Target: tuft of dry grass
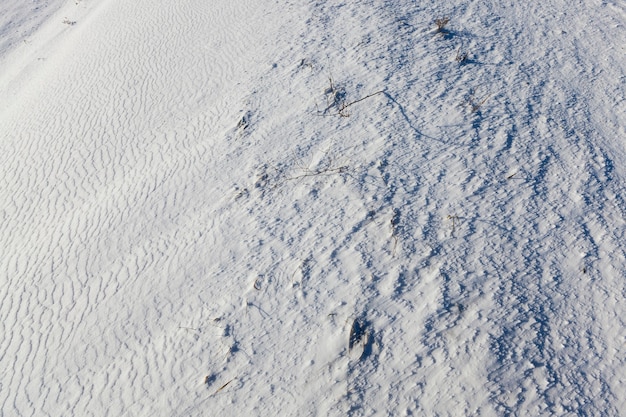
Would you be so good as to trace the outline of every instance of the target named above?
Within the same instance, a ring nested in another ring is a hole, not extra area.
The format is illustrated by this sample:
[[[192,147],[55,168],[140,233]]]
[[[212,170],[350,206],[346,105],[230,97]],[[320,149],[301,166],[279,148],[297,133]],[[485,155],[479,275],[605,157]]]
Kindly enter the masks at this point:
[[[460,46],[457,50],[455,58],[455,61],[461,64],[465,63],[467,62],[469,57],[467,52],[462,52]]]
[[[335,108],[340,116],[345,117],[350,116],[345,112],[346,100],[346,93],[344,89],[336,86],[331,75],[329,78],[329,86],[324,92],[326,96],[327,102],[327,106],[325,110],[324,109],[324,114],[328,112],[331,108]]]
[[[448,32],[446,28],[446,27],[450,20],[447,16],[443,18],[439,18],[435,20],[435,24],[437,28],[435,33],[442,34],[447,34]]]
[[[491,94],[489,94],[479,100],[477,100],[472,96],[470,96],[470,97],[467,101],[470,107],[471,113],[478,113],[487,100],[490,98]]]
[[[384,90],[377,91],[359,99],[349,102],[347,101],[346,97],[347,95],[345,89],[336,86],[332,77],[329,77],[329,86],[324,91],[325,96],[326,94],[327,106],[323,111],[318,110],[318,114],[326,116],[331,109],[336,110],[336,114],[345,118],[350,117],[351,114],[348,110],[349,107],[379,94],[385,94]]]

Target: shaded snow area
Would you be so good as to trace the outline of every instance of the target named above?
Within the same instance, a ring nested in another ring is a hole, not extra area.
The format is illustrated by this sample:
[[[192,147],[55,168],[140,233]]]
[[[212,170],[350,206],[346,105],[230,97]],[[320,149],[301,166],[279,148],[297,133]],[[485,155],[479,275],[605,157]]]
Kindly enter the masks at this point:
[[[150,0],[1,1],[0,12],[0,416],[626,416],[626,100],[626,2],[619,0],[470,1],[370,0],[356,1]]]
[[[2,55],[6,55],[7,51],[25,45],[29,45],[32,41],[32,37],[37,30],[63,5],[64,0],[33,0],[27,1],[3,0],[0,4],[0,51]],[[75,0],[77,3],[83,0]],[[3,71],[8,68],[4,67]]]

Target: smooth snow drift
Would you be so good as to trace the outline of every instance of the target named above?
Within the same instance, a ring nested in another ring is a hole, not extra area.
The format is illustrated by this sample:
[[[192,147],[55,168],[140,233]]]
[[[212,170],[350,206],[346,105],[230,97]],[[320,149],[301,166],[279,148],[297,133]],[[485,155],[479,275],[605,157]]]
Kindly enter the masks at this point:
[[[452,0],[444,5],[407,0],[257,2],[250,0],[89,0],[29,2],[6,0],[0,8],[0,244],[0,414],[4,416],[180,416],[231,415],[618,416],[626,411],[626,279],[626,100],[626,3],[600,0],[517,2]]]

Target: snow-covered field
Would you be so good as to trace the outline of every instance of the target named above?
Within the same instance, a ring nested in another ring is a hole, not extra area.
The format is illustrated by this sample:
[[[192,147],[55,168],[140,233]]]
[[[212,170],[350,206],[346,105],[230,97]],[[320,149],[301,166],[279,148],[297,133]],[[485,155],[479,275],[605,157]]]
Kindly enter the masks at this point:
[[[626,416],[626,2],[619,0],[478,1],[364,0],[210,0],[1,0],[0,13],[0,416]]]

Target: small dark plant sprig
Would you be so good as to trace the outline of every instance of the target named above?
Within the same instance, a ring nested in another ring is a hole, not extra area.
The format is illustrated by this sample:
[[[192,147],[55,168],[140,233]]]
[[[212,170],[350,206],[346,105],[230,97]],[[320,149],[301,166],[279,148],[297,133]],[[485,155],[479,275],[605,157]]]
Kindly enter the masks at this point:
[[[460,46],[457,50],[455,58],[455,61],[461,64],[467,63],[469,57],[467,52],[462,52]]]
[[[347,161],[339,162],[331,155],[329,155],[330,150],[323,151],[323,156],[319,162],[312,162],[305,164],[300,161],[297,165],[302,174],[286,178],[286,180],[297,180],[308,177],[321,176],[326,176],[336,174],[346,174],[349,170],[349,166]],[[297,158],[294,154],[294,159],[298,159]]]
[[[318,110],[318,114],[326,116],[330,109],[335,109],[338,116],[345,118],[350,117],[351,113],[347,109],[353,105],[377,95],[386,93],[384,90],[380,90],[353,101],[349,102],[346,99],[346,91],[342,88],[336,87],[332,77],[329,77],[329,87],[324,92],[327,98],[327,107],[322,111]]]
[[[349,167],[346,165],[330,165],[325,167],[315,169],[311,169],[307,167],[301,168],[302,174],[293,177],[285,178],[288,180],[297,180],[308,177],[320,176],[336,174],[343,174],[348,172]]]
[[[247,113],[243,115],[237,124],[237,128],[242,131],[246,130],[249,127],[250,123],[250,115]]]
[[[326,114],[330,109],[335,108],[340,116],[345,117],[349,117],[344,110],[346,102],[346,93],[344,89],[336,86],[331,75],[329,78],[329,86],[325,89],[324,93],[326,96],[327,103],[327,107],[324,109],[323,114]]]
[[[446,218],[451,221],[451,228],[452,226],[451,232],[453,236],[456,229],[460,222],[460,220],[459,216],[455,215],[448,215]]]
[[[447,16],[443,18],[439,18],[435,20],[435,24],[437,28],[435,33],[445,35],[449,33],[449,32],[446,28],[446,27],[450,20]]]
[[[393,216],[390,221],[391,233],[391,237],[393,238],[394,242],[392,253],[394,257],[396,253],[396,250],[399,238],[398,235],[398,228],[400,221],[400,210],[396,208],[393,211]]]
[[[487,95],[482,98],[483,99],[477,100],[472,94],[467,100],[467,102],[470,107],[471,114],[472,113],[479,113],[482,107],[489,98],[490,98],[491,94],[487,94]]]

